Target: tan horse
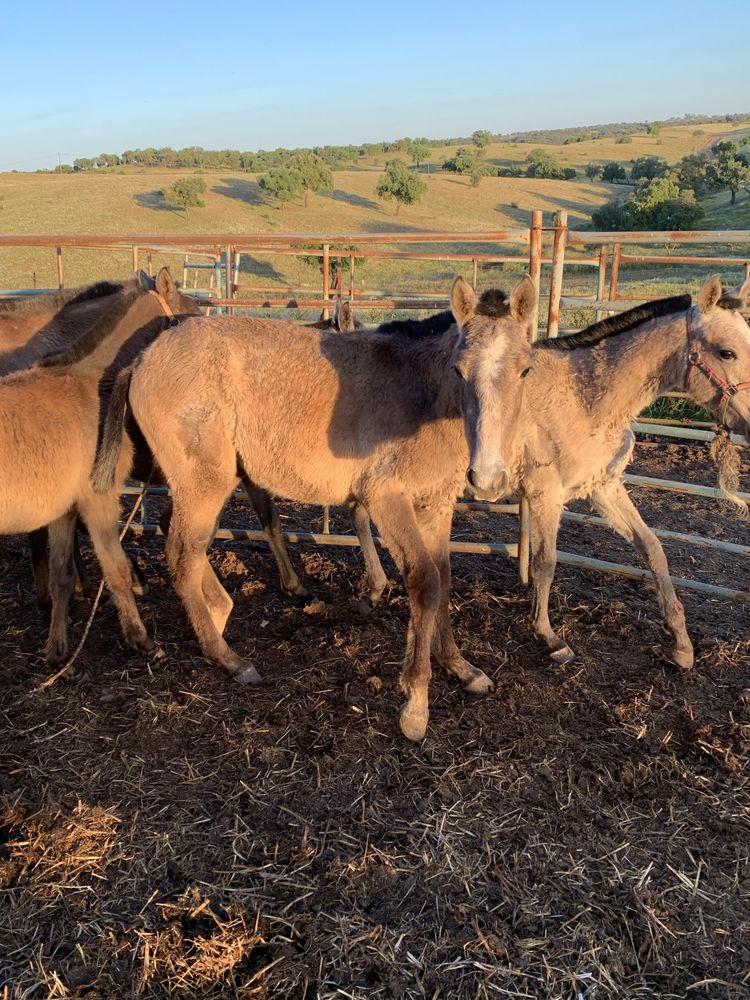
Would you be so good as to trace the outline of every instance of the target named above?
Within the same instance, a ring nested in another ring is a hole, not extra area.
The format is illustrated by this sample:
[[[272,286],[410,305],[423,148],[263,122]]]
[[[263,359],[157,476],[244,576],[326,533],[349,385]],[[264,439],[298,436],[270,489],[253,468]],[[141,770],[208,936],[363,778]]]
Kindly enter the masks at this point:
[[[549,593],[556,565],[556,542],[562,509],[570,499],[589,499],[619,535],[634,545],[654,576],[660,607],[674,642],[670,657],[685,669],[693,666],[693,648],[686,630],[684,610],[674,591],[663,546],[641,518],[622,482],[622,474],[631,458],[634,440],[629,421],[661,394],[671,390],[686,390],[696,403],[719,414],[730,428],[750,439],[750,330],[737,310],[745,306],[750,288],[750,280],[733,292],[722,295],[719,276],[714,276],[702,288],[694,305],[689,294],[652,302],[605,320],[575,334],[541,342],[533,348],[532,372],[525,387],[521,418],[521,446],[513,462],[515,488],[529,500],[531,524],[533,603],[532,619],[535,632],[546,643],[555,662],[568,662],[576,658],[569,645],[552,630],[548,612]],[[377,564],[374,572],[368,568],[368,584],[377,601],[382,569],[366,530],[360,544],[371,547],[369,559]]]
[[[490,690],[490,678],[464,660],[455,643],[449,617],[449,540],[454,498],[465,483],[474,496],[496,496],[506,489],[509,470],[504,456],[513,454],[523,378],[529,370],[529,330],[536,302],[533,284],[526,277],[508,299],[503,293],[486,292],[479,302],[462,278],[454,283],[451,299],[459,330],[423,340],[363,331],[342,337],[260,319],[220,318],[193,320],[159,338],[136,363],[130,381],[121,377],[114,393],[93,479],[99,489],[111,488],[120,447],[122,420],[127,401],[173,491],[174,510],[167,543],[167,559],[205,657],[224,666],[241,683],[258,682],[257,670],[230,648],[221,636],[233,604],[207,561],[206,551],[225,500],[243,474],[264,490],[305,503],[341,505],[357,500],[371,514],[406,580],[411,612],[402,685],[409,696],[401,715],[401,729],[409,739],[422,739],[427,728],[430,652],[474,694]]]
[[[100,382],[112,377],[164,328],[174,313],[199,311],[192,301],[179,294],[165,269],[160,275],[153,290],[136,279],[124,286],[114,306],[62,354],[44,358],[35,367],[0,379],[0,533],[29,532],[49,525],[50,571],[52,614],[46,653],[49,663],[61,662],[67,654],[67,611],[74,582],[72,551],[76,515],[80,515],[89,530],[99,562],[116,603],[126,643],[142,651],[152,648],[135,606],[130,581],[130,568],[117,536],[119,501],[116,487],[102,495],[94,492],[88,479],[96,451],[100,413]],[[133,459],[129,442],[118,459],[117,487],[124,480]]]

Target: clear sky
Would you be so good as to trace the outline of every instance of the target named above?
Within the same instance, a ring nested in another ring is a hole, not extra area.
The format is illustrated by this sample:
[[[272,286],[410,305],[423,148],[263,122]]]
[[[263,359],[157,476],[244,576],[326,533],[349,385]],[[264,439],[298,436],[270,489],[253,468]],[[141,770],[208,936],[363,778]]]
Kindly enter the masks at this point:
[[[568,0],[470,0],[389,0],[330,3],[275,0],[222,3],[163,0],[147,3],[7,0],[1,23],[0,77],[3,106],[0,121],[0,169],[32,169],[106,152],[149,146],[255,149],[371,141],[421,135],[435,138],[469,134],[480,127],[499,132],[661,118],[688,113],[715,114],[750,110],[749,0],[714,0],[706,5],[689,0],[629,0],[624,4]]]

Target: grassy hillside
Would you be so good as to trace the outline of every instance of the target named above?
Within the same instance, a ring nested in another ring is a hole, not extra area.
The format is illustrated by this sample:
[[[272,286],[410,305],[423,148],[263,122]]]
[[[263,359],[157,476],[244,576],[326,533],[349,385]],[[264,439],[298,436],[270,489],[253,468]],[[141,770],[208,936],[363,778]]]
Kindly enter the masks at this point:
[[[169,210],[157,192],[190,171],[135,167],[74,174],[0,174],[0,193],[5,197],[0,218],[3,232],[11,234],[152,234],[310,232],[386,232],[398,230],[483,231],[528,226],[531,209],[543,209],[547,221],[558,208],[567,208],[572,227],[587,226],[593,208],[629,188],[589,182],[582,174],[587,162],[615,159],[623,163],[653,153],[672,162],[728,132],[726,124],[664,128],[659,136],[635,135],[628,144],[617,144],[612,137],[543,148],[582,173],[579,180],[559,181],[524,178],[486,178],[474,189],[467,178],[441,172],[438,167],[456,148],[432,149],[425,171],[429,190],[420,204],[395,213],[392,205],[378,201],[373,191],[385,156],[364,159],[353,169],[334,173],[335,191],[310,196],[306,209],[300,202],[283,208],[265,203],[255,175],[222,171],[202,173],[208,188],[204,208],[192,208],[186,213]],[[55,285],[54,250],[31,248],[0,251],[0,288]],[[103,276],[126,273],[130,266],[130,254],[65,250],[65,280],[70,285]],[[276,257],[242,263],[263,285],[318,284],[316,268],[289,259]],[[435,280],[455,271],[455,266],[410,267],[407,281],[405,268],[387,264],[358,268],[358,282],[415,284],[415,279]],[[727,194],[710,199],[708,226],[750,228],[750,202],[743,202],[729,210]],[[522,162],[534,146],[522,143],[501,143],[488,147],[486,160],[505,165]]]

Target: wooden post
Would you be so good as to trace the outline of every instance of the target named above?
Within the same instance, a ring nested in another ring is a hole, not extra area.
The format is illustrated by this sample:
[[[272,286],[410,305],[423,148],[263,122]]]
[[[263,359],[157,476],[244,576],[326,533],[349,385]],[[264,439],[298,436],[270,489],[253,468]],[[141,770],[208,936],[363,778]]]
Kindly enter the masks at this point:
[[[618,296],[618,287],[619,271],[621,252],[621,244],[615,244],[614,249],[610,281],[609,300],[615,300]]]
[[[553,240],[552,267],[550,286],[547,328],[547,337],[557,337],[559,329],[560,313],[560,302],[562,291],[567,233],[567,210],[559,210],[555,215],[555,227]]]
[[[221,297],[222,282],[221,275],[221,256],[219,247],[217,247],[215,251],[214,264],[213,279],[217,295],[217,297]],[[217,307],[217,315],[223,314],[225,310],[221,307]]]
[[[536,340],[538,336],[539,302],[541,280],[542,236],[543,213],[539,210],[533,210],[529,242],[529,274],[535,287],[537,301],[531,326],[531,334],[532,340]],[[519,502],[518,565],[518,573],[519,583],[523,586],[527,586],[530,579],[530,541],[528,501],[522,496]]]
[[[183,260],[183,288],[188,288],[188,261],[189,255],[185,252]]]
[[[354,300],[355,290],[354,278],[355,264],[355,258],[353,254],[350,257],[350,270],[349,293],[350,300]]]
[[[139,270],[139,250],[137,246],[132,246],[132,263],[134,274]]]
[[[232,249],[229,244],[225,250],[225,298],[229,300],[234,297],[234,287],[232,279]],[[231,306],[227,306],[226,313],[231,314],[232,310]]]
[[[596,295],[597,301],[602,301],[604,297],[606,282],[606,275],[608,256],[608,248],[605,244],[600,247],[599,258]],[[597,308],[594,319],[598,322],[604,317],[604,310]]]
[[[63,280],[63,271],[62,248],[58,246],[56,249],[56,260],[57,272],[58,288],[62,289],[64,287]]]
[[[152,257],[152,253],[149,251],[147,254],[147,273],[151,276],[153,273]]]
[[[477,288],[478,268],[478,262],[476,258],[473,258],[472,263],[472,287],[475,292]]]
[[[330,296],[330,245],[326,242],[323,246],[323,299],[328,300]],[[329,320],[330,316],[330,312],[327,307],[323,309],[322,316],[322,320]]]

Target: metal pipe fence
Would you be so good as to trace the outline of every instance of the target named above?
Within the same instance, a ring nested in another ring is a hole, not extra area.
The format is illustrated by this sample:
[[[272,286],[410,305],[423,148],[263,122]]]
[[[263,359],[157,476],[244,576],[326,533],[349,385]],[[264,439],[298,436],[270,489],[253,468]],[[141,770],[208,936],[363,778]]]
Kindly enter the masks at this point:
[[[750,275],[750,231],[594,232],[570,230],[565,210],[559,210],[551,225],[545,225],[541,211],[533,211],[528,228],[479,232],[422,232],[291,234],[93,235],[0,235],[0,248],[33,247],[53,252],[58,288],[65,287],[64,251],[84,249],[125,254],[133,270],[144,266],[152,274],[155,256],[177,257],[185,286],[192,268],[193,285],[185,288],[211,310],[317,310],[326,317],[337,295],[347,295],[362,310],[438,310],[448,306],[448,289],[427,284],[406,289],[369,288],[355,282],[355,266],[370,261],[429,262],[471,267],[471,282],[475,288],[490,268],[512,266],[528,271],[538,291],[539,302],[533,324],[533,337],[569,332],[561,317],[569,309],[592,311],[597,320],[647,299],[622,293],[624,270],[648,265],[656,270],[676,266],[731,268]],[[295,287],[282,283],[271,285],[241,280],[243,256],[311,257],[320,259],[320,284]],[[530,580],[528,511],[523,498],[519,504],[457,504],[457,508],[518,513],[518,544],[453,542],[453,551],[517,556],[520,582]],[[690,422],[664,423],[653,420],[633,422],[635,432],[705,441],[714,436],[706,427],[690,426]],[[625,481],[638,486],[675,491],[688,496],[720,497],[718,489],[695,484],[626,475]],[[649,575],[644,569],[558,552],[559,562],[637,577]],[[748,547],[720,540],[657,530],[664,539],[748,556]],[[320,544],[357,545],[355,536],[331,535],[326,511],[322,533],[304,532],[289,533],[290,540]],[[680,586],[721,597],[738,597],[740,592],[700,581],[674,580]],[[591,272],[596,288],[589,294],[564,289],[581,268]],[[729,247],[730,253],[674,254],[673,250],[682,247]],[[249,529],[224,529],[218,537],[263,539],[262,533]],[[601,518],[565,514],[582,525],[600,526]],[[42,289],[0,290],[0,296],[39,293]],[[349,270],[348,288],[344,280],[345,265]],[[202,287],[197,280],[202,273],[207,279]],[[540,316],[546,319],[540,335]]]

